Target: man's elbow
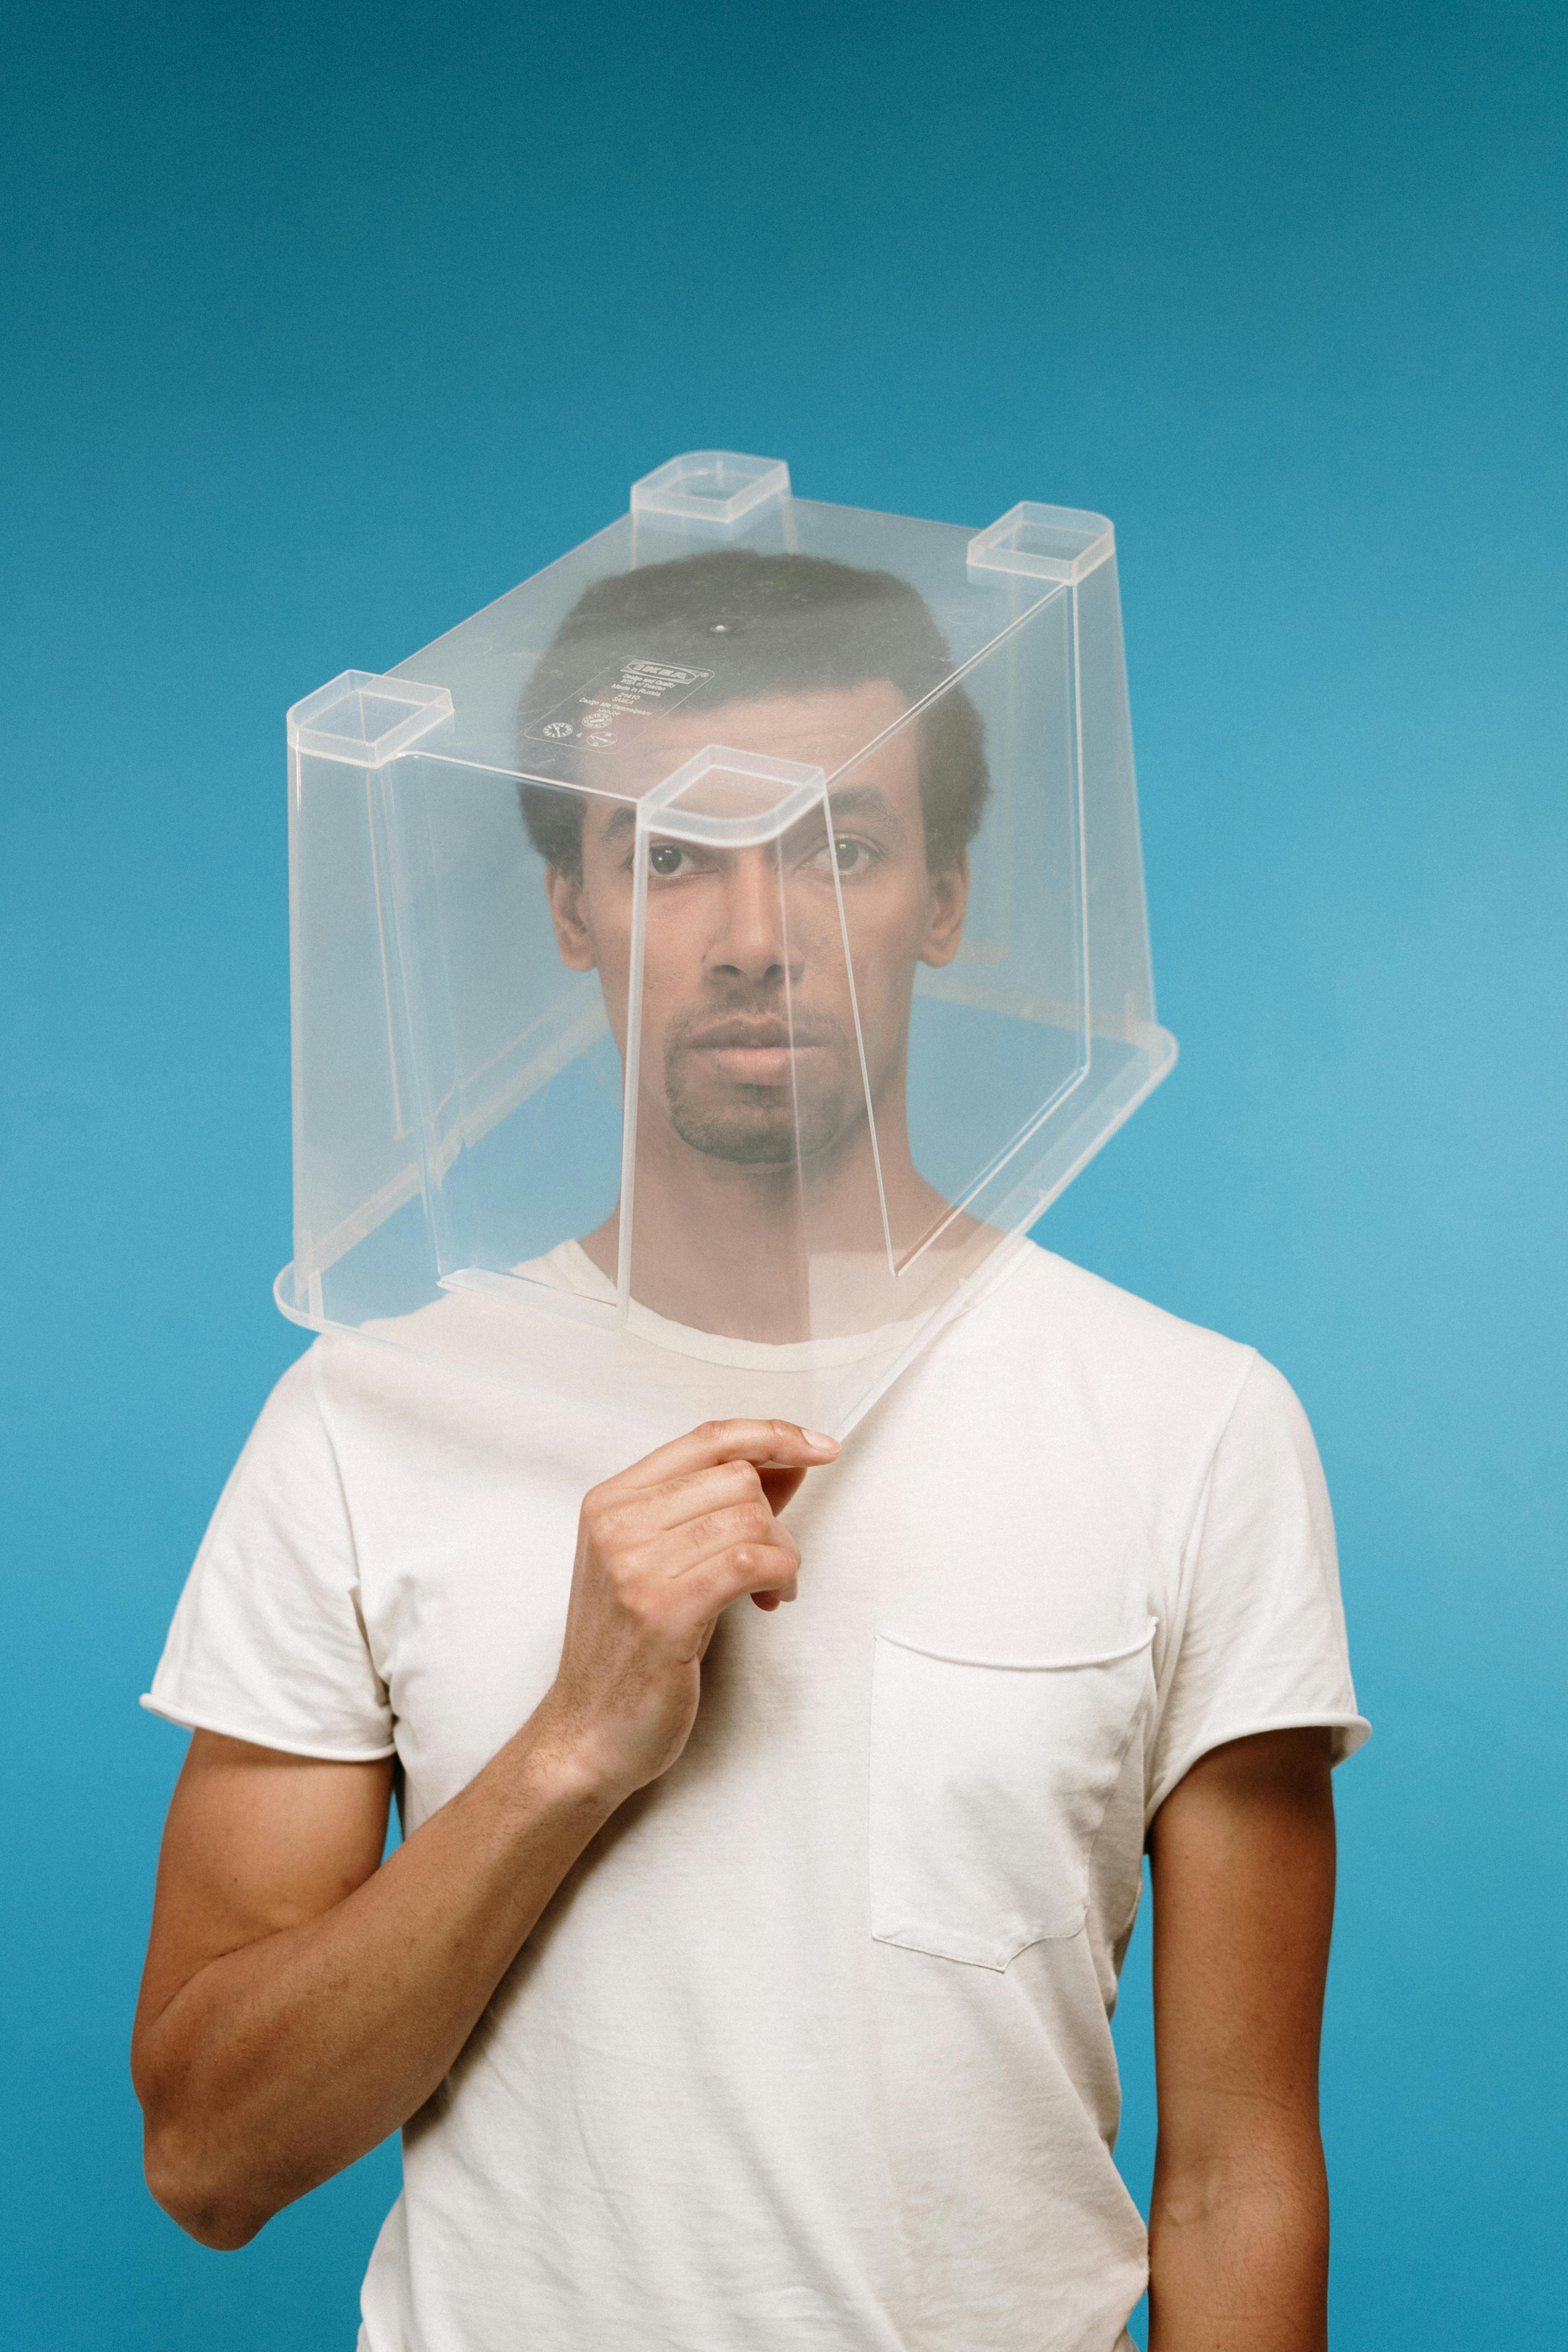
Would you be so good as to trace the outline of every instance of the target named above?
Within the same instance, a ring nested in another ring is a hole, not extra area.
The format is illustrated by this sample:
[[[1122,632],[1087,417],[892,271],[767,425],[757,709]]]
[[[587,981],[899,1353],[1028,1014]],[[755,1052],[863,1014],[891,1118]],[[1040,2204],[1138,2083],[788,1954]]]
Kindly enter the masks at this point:
[[[1327,2252],[1328,2192],[1321,2142],[1315,2128],[1275,2134],[1252,2134],[1242,2147],[1213,2151],[1206,2161],[1157,2162],[1150,2214],[1151,2238],[1195,2238],[1213,2233],[1262,2243],[1290,2243],[1305,2248],[1321,2242]]]
[[[251,2242],[276,2210],[245,2195],[226,2168],[213,2162],[179,2126],[148,2119],[144,2131],[143,2163],[148,2188],[156,2203],[188,2235],[203,2246],[215,2251],[237,2251]]]

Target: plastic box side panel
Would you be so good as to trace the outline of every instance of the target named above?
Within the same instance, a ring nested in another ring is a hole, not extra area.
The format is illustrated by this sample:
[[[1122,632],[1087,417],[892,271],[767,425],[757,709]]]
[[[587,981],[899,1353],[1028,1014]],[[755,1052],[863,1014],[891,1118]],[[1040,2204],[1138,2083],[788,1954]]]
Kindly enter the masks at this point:
[[[1131,734],[1116,563],[1112,557],[1072,591],[1076,599],[1091,1024],[1093,1034],[1132,1042],[1156,1021],[1150,952]]]
[[[403,1005],[374,812],[375,776],[365,768],[296,751],[290,760],[290,860],[294,1151],[294,1304],[312,1316],[329,1312],[334,1273],[366,1238],[396,1215],[423,1225],[422,1189]]]
[[[949,1201],[987,1213],[996,1174],[1022,1150],[1045,1115],[1083,1082],[1089,1062],[1084,975],[1084,922],[1072,600],[1065,587],[1033,610],[946,691],[964,698],[980,724],[988,788],[979,826],[968,846],[968,901],[962,941],[951,961],[917,968],[909,1054],[909,1127],[917,1166]],[[933,749],[963,739],[932,705],[923,718],[926,770]],[[927,782],[933,795],[947,781],[938,773]]]
[[[386,772],[386,824],[396,886],[396,950],[411,1031],[414,1104],[438,1276],[509,1275],[599,1226],[615,1211],[620,1159],[621,1073],[599,972],[563,965],[552,925],[543,855],[531,838],[514,777],[434,755],[402,760]],[[586,797],[567,787],[529,786],[533,803],[555,802],[580,828]]]

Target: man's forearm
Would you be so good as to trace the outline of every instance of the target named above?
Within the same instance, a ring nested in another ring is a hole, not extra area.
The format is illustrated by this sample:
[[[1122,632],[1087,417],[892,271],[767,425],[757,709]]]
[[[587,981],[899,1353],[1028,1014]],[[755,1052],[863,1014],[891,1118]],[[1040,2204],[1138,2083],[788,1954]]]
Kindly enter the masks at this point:
[[[614,1808],[614,1802],[544,1745],[535,1717],[478,1777],[353,1891],[321,1915],[213,1959],[187,1982],[138,2036],[135,2076],[147,2117],[147,2175],[160,2200],[191,2233],[214,2247],[244,2244],[276,2210],[351,2163],[418,2110],[452,2066],[500,1979],[561,1881]]]
[[[1321,2143],[1313,2139],[1251,2152],[1246,2167],[1206,2178],[1173,2179],[1157,2166],[1150,2217],[1150,2352],[1322,2352],[1327,2341],[1326,2307],[1329,2237],[1328,2195]]]
[[[1320,2028],[1332,1914],[1334,1840],[1328,1733],[1304,1727],[1247,1736],[1202,1756],[1156,1812],[1149,1838],[1154,1899],[1154,2009],[1160,2132],[1150,2219],[1151,2352],[1321,2352],[1326,2341],[1328,2200],[1317,2102]]]

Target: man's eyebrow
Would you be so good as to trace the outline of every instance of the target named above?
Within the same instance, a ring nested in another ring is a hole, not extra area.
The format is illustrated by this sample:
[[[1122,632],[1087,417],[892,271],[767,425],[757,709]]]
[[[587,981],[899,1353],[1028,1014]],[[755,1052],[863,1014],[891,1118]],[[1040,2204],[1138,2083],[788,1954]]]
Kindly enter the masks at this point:
[[[829,795],[830,818],[836,823],[846,817],[877,818],[889,829],[895,839],[901,842],[905,832],[903,821],[882,792],[873,784],[859,784],[833,789]]]
[[[605,824],[602,837],[605,842],[612,841],[629,829],[636,829],[637,813],[634,806],[624,802],[617,804]]]

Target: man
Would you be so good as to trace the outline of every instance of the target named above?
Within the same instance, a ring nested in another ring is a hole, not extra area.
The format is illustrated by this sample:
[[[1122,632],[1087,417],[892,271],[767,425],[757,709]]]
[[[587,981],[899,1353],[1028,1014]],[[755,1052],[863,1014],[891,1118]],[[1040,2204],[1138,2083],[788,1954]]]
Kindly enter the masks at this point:
[[[405,2182],[365,2280],[365,2352],[988,2352],[1010,2346],[1112,2352],[1145,2282],[1145,2233],[1111,2163],[1119,2095],[1108,2021],[1149,1847],[1153,1868],[1160,2145],[1147,2252],[1154,2352],[1304,2352],[1323,2343],[1327,2219],[1315,2071],[1333,1872],[1330,1763],[1365,1736],[1349,1683],[1327,1502],[1307,1425],[1283,1381],[1247,1349],[1165,1317],[1034,1248],[942,1328],[843,1445],[778,1419],[707,1423],[647,1448],[570,1388],[535,1402],[355,1341],[322,1341],[279,1383],[228,1486],[177,1617],[151,1703],[195,1730],[167,1829],[133,2059],[154,2194],[204,2243],[242,2245],[278,2210],[402,2126]],[[957,693],[900,728],[941,672],[942,647],[902,583],[802,559],[723,552],[608,582],[569,617],[529,701],[541,709],[594,642],[740,644],[706,697],[660,714],[586,795],[526,796],[563,960],[598,971],[616,1041],[626,1047],[637,843],[626,801],[710,740],[821,768],[835,780],[830,812],[763,851],[650,844],[638,1081],[633,1295],[671,1346],[668,1417],[688,1360],[784,1370],[819,1330],[810,1267],[834,1264],[841,1345],[867,1322],[853,1273],[885,1208],[892,1256],[973,1238],[914,1165],[901,1116],[913,973],[957,950],[984,770]],[[568,1288],[609,1295],[619,1261],[617,1216],[534,1269]],[[790,654],[782,676],[744,640],[784,610]],[[399,1771],[405,1842],[382,1864],[389,1799]]]

